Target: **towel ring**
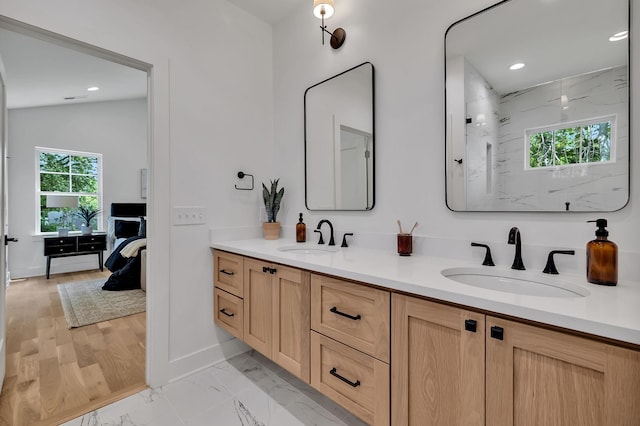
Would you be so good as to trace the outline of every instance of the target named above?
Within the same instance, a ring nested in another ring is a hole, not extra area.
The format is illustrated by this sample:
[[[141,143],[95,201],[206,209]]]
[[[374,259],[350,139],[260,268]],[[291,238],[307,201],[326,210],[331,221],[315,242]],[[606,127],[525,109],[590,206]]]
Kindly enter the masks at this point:
[[[254,188],[254,179],[253,175],[245,173],[241,171],[240,170],[237,174],[237,177],[241,179],[242,179],[246,176],[252,177],[251,178],[251,187],[249,188],[241,188],[236,185],[234,185],[236,190],[253,190]]]

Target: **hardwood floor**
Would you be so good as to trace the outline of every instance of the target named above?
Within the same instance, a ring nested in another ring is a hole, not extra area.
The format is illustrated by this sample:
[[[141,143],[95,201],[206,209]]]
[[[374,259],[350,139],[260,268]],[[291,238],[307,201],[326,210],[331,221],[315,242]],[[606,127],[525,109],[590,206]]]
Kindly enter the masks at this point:
[[[45,425],[54,425],[73,418],[145,388],[145,338],[146,314],[142,313],[69,330],[64,315],[56,284],[109,277],[109,272],[89,271],[84,272],[52,275],[48,281],[45,277],[30,278],[19,282],[13,282],[7,290],[7,307],[6,373],[0,397],[0,426]]]

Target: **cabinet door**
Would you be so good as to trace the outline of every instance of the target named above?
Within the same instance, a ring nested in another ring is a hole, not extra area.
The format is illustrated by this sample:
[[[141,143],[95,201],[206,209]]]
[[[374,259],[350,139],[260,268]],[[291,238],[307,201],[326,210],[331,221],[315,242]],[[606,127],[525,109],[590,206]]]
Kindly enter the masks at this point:
[[[640,420],[640,352],[630,350],[576,336],[487,316],[487,371],[487,425],[582,425],[639,425]]]
[[[273,281],[273,348],[272,357],[273,361],[306,382],[309,383],[310,343],[310,273],[281,265],[272,266],[276,271]]]
[[[272,349],[272,280],[273,276],[270,272],[270,264],[253,259],[245,258],[243,275],[244,281],[244,341],[267,357],[271,359]]]
[[[484,409],[485,393],[484,378],[485,354],[484,350],[485,340],[484,314],[482,314],[407,296],[392,294],[392,425],[397,426],[406,425],[419,426],[440,425],[444,426],[459,425],[484,425]]]

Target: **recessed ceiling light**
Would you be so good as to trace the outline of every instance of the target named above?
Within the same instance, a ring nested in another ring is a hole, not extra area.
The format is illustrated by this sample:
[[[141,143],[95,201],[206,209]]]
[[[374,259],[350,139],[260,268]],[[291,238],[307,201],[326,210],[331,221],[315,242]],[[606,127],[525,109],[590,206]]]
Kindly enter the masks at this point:
[[[511,70],[517,70],[522,68],[526,65],[523,63],[515,63],[508,68]]]
[[[617,33],[610,37],[609,40],[610,41],[619,41],[628,38],[628,31],[624,31]]]
[[[98,91],[99,89],[99,87],[93,86],[94,87],[90,87],[86,90],[91,91]]]

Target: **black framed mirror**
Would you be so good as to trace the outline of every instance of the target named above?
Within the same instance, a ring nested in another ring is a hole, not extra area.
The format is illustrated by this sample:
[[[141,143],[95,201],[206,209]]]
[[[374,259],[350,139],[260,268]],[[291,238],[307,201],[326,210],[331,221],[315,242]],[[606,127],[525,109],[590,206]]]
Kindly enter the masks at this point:
[[[628,0],[562,0],[506,0],[453,24],[445,33],[446,118],[446,203],[453,211],[563,211],[594,212],[619,210],[628,203],[630,174],[629,56],[630,4]]]
[[[308,210],[315,210],[367,211],[374,207],[375,181],[374,152],[374,67],[370,62],[366,62],[309,87],[305,92],[304,99],[305,156],[305,203]]]

